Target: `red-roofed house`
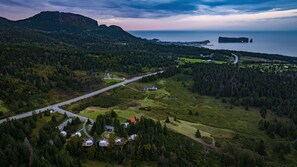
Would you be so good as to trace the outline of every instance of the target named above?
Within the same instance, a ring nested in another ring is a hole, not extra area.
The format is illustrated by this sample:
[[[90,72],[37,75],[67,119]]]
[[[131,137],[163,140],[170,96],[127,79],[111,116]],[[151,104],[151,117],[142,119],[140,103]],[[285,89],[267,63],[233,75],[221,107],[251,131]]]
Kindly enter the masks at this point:
[[[133,123],[137,122],[136,121],[136,120],[133,116],[131,119],[130,117],[130,122]]]

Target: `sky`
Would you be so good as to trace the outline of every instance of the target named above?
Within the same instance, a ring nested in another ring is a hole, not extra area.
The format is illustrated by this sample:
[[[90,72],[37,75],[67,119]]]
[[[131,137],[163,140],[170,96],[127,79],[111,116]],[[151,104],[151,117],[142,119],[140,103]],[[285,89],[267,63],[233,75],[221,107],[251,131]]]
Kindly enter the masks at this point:
[[[42,11],[56,11],[78,13],[92,18],[97,20],[99,24],[116,25],[120,26],[126,30],[258,30],[262,31],[271,30],[297,30],[297,0],[0,0],[0,16],[13,20],[17,20],[26,18],[36,14]]]

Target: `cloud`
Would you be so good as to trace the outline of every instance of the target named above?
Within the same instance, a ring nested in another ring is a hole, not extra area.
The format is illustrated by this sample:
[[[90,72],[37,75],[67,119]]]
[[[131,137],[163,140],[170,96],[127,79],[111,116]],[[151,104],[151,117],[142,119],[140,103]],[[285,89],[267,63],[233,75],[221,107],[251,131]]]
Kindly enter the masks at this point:
[[[97,19],[99,23],[104,23],[111,24],[115,22],[125,27],[134,28],[126,25],[125,21],[132,20],[144,23],[153,20],[157,22],[161,20],[160,24],[165,26],[165,22],[169,27],[168,28],[174,27],[174,23],[179,23],[180,19],[196,18],[197,23],[201,19],[208,18],[210,21],[204,24],[212,25],[216,23],[209,22],[212,21],[216,21],[217,26],[219,22],[224,22],[224,20],[216,20],[213,18],[219,18],[228,20],[230,17],[237,18],[239,14],[242,20],[232,20],[235,22],[244,22],[252,19],[248,18],[244,18],[243,16],[254,17],[258,14],[260,15],[264,13],[286,11],[297,9],[297,0],[25,0],[0,0],[0,16],[12,19],[18,19],[25,18],[44,10],[52,10],[77,13],[82,14]],[[288,22],[291,20],[284,18],[294,17],[294,13],[291,12],[286,16],[275,15],[268,19],[278,18],[279,19],[283,18]],[[187,28],[195,28],[195,26],[187,25]],[[290,25],[296,25],[297,23],[290,23]],[[257,20],[262,20],[258,17]],[[178,27],[183,25],[177,25]],[[254,23],[256,20],[253,19]]]
[[[0,4],[10,7],[21,7],[35,9],[44,9],[51,8],[55,9],[82,10],[86,10],[95,12],[103,17],[112,17],[135,18],[157,18],[168,17],[183,14],[208,14],[215,15],[222,14],[245,13],[261,12],[276,9],[280,9],[285,10],[297,8],[297,0],[242,0],[238,1],[230,0],[41,0],[43,1],[37,0],[0,0]]]

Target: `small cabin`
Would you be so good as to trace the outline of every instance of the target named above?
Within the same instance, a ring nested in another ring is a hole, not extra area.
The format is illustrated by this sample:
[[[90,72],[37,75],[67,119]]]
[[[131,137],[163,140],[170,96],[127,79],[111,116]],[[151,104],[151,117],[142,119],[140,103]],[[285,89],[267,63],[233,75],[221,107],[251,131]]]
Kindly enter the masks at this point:
[[[133,134],[127,139],[132,140],[136,140],[137,136],[137,134]]]
[[[77,136],[77,137],[81,137],[82,136],[81,132],[76,132],[76,133],[72,135],[72,137]]]
[[[86,140],[83,140],[82,146],[87,147],[89,147],[93,145],[93,141],[90,139]]]
[[[129,124],[129,122],[124,122],[126,123],[122,123],[122,124],[124,128],[128,128]]]
[[[101,147],[108,147],[109,145],[109,141],[104,139],[105,140],[102,140],[98,141],[98,145]]]
[[[151,91],[155,91],[159,89],[155,86],[152,86],[150,89]]]
[[[142,90],[147,91],[155,91],[159,89],[155,86],[151,86],[153,87],[144,87],[144,89]]]
[[[65,131],[61,131],[60,134],[64,137],[68,136],[67,135],[67,132]]]
[[[122,141],[122,139],[120,138],[116,138],[115,141],[116,144],[120,144]]]

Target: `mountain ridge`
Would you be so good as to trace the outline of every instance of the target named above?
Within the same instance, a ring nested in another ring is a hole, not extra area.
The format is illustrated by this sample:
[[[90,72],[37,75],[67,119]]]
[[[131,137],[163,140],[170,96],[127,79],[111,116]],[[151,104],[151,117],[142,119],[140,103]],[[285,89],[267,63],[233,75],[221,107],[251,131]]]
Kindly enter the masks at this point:
[[[2,17],[0,19],[0,25],[3,26],[12,26],[20,28],[24,28],[43,31],[48,31],[52,32],[61,31],[74,32],[86,30],[93,30],[98,28],[98,22],[95,20],[91,18],[82,15],[71,13],[62,12],[54,11],[43,11],[31,17],[20,20],[13,21]]]

